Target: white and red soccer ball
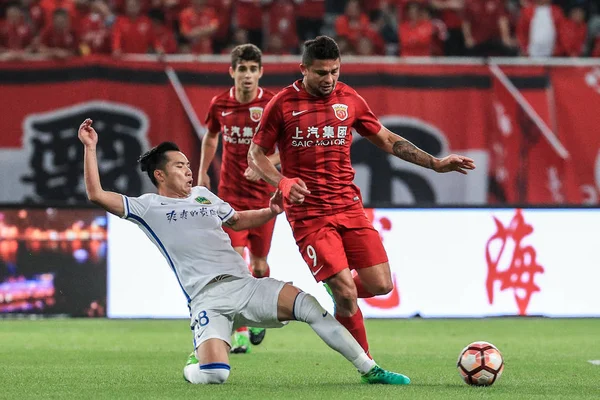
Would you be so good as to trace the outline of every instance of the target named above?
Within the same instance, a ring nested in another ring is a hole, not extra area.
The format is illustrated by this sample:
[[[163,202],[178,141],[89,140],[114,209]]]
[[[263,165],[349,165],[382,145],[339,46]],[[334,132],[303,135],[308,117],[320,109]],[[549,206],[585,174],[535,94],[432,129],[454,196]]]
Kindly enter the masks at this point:
[[[496,382],[502,374],[504,367],[504,363],[503,358],[500,352],[493,344],[482,341],[478,341],[470,344],[463,349],[460,354],[457,363],[457,367],[460,374],[465,383],[476,386],[489,386]]]

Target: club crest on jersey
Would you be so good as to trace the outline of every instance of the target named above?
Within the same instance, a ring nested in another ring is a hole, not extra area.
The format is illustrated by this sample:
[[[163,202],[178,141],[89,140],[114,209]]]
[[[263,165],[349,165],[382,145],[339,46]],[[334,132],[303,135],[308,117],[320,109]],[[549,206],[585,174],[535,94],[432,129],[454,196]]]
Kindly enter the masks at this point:
[[[250,116],[251,120],[254,122],[259,122],[261,119],[263,112],[263,108],[261,107],[251,107],[249,108]]]
[[[195,198],[195,202],[196,201],[201,204],[211,204],[210,200],[204,197],[199,196]]]
[[[336,104],[332,105],[334,112],[334,113],[336,117],[337,118],[342,121],[346,120],[348,117],[348,106],[344,104]]]

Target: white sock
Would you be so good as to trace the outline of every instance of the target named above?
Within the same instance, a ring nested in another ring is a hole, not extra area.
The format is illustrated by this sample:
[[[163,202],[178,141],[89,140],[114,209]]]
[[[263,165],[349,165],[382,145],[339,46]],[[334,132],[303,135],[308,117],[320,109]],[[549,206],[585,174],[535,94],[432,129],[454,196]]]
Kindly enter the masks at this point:
[[[341,354],[355,366],[362,375],[371,370],[376,364],[364,351],[357,341],[354,338],[337,320],[324,309],[312,295],[300,291],[295,300],[293,310],[296,320],[308,323],[317,334],[327,345]]]
[[[230,365],[223,363],[211,363],[209,364],[192,364],[184,366],[184,376],[189,383],[198,384],[220,384],[225,383],[230,373]]]

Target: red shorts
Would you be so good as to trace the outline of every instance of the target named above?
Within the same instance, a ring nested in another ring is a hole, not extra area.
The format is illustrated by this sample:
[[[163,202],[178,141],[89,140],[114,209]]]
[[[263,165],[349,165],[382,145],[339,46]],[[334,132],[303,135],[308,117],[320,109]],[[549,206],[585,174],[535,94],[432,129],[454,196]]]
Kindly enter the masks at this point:
[[[262,258],[267,256],[269,252],[275,223],[275,218],[265,224],[257,228],[239,231],[235,231],[223,224],[223,228],[230,238],[232,247],[248,247],[250,254],[256,257]]]
[[[366,268],[389,261],[379,234],[367,217],[362,207],[346,211],[333,215],[303,220],[291,221],[292,230],[297,244],[302,255],[316,281],[322,281],[334,275],[347,268],[354,269]]]

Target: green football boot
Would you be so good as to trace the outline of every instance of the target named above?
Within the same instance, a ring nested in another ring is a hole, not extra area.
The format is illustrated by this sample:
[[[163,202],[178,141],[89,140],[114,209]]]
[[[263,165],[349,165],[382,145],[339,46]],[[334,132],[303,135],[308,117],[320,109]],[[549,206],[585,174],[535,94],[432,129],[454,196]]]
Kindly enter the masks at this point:
[[[199,364],[199,360],[197,358],[195,354],[195,351],[193,351],[189,355],[185,365],[186,367],[189,365],[195,364]],[[186,368],[184,366],[183,374],[184,380],[189,383],[191,383],[190,382],[185,375]]]
[[[237,354],[247,354],[251,352],[251,345],[249,337],[239,332],[234,332],[231,345],[230,353]]]
[[[186,366],[192,364],[198,364],[199,362],[199,361],[196,356],[195,351],[192,351],[188,357],[188,358],[186,362]]]
[[[379,384],[402,385],[407,385],[410,383],[410,379],[406,376],[401,374],[388,371],[385,370],[376,365],[369,371],[369,372],[361,376],[361,382],[368,384]]]
[[[256,328],[250,327],[248,329],[249,331],[249,335],[250,341],[252,345],[259,345],[263,341],[266,334],[266,329],[264,328]]]

